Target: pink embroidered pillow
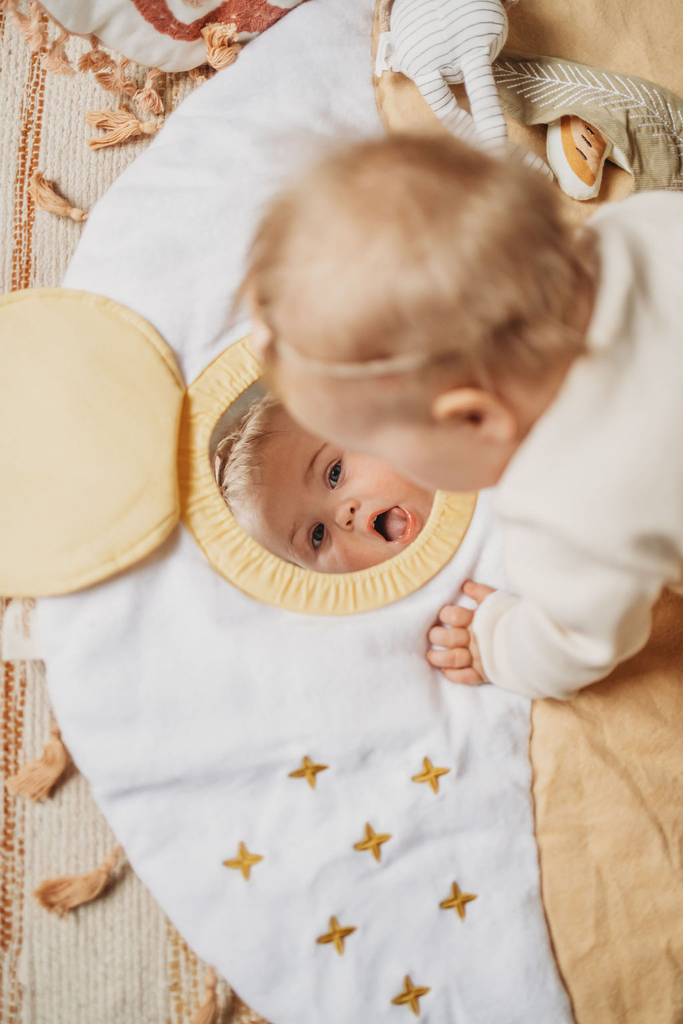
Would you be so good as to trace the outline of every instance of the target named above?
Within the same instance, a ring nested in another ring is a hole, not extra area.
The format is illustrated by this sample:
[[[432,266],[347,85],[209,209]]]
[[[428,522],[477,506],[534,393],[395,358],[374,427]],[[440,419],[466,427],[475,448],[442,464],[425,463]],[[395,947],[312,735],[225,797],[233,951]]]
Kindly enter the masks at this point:
[[[219,0],[43,0],[44,9],[70,33],[87,36],[94,35],[107,47],[142,65],[169,71],[186,71],[206,63],[212,47],[225,50],[226,39],[232,38],[237,44],[246,42],[269,27],[304,0]],[[231,59],[222,64],[220,55],[217,63],[211,61],[214,67],[227,66]],[[223,33],[218,29],[207,30],[212,25],[223,27]]]

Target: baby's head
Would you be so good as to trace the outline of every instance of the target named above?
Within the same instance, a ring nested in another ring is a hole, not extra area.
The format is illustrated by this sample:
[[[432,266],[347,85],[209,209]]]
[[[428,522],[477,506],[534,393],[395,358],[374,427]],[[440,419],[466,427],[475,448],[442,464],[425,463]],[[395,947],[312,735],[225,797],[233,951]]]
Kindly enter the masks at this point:
[[[571,230],[561,221],[552,190],[531,170],[487,155],[448,136],[418,137],[396,135],[355,145],[327,159],[277,197],[265,215],[253,243],[242,294],[250,303],[256,324],[255,338],[264,356],[272,384],[294,417],[309,430],[342,444],[389,460],[408,476],[433,489],[470,490],[495,483],[525,433],[554,394],[569,365],[582,350],[592,290]]]
[[[345,451],[310,434],[294,422],[281,405],[269,397],[252,404],[232,432],[217,445],[214,462],[215,477],[225,499],[240,525],[270,552],[305,568],[328,573],[348,572],[371,567],[399,553],[419,534],[429,515],[434,494],[405,480],[387,464],[374,458]]]

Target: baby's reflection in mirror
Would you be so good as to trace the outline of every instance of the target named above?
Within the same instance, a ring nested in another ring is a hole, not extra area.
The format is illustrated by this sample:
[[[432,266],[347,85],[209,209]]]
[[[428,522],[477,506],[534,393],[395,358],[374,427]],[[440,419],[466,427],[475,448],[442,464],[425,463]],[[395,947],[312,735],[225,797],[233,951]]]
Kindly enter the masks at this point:
[[[399,553],[418,536],[430,515],[434,494],[403,478],[386,461],[344,450],[303,430],[274,398],[267,395],[253,400],[219,441],[214,450],[214,475],[224,498],[241,527],[270,552],[298,566],[323,573],[344,573],[369,568]]]

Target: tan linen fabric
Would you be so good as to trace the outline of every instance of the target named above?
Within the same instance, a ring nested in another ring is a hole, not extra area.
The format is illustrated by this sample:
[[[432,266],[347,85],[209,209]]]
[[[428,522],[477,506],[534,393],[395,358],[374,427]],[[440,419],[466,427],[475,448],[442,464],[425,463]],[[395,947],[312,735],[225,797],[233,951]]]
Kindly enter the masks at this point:
[[[560,970],[569,990],[578,1024],[679,1024],[683,1018],[683,599],[667,593],[656,608],[654,632],[646,648],[603,682],[587,688],[570,702],[540,701],[533,704],[531,752],[543,899]]]
[[[683,23],[680,0],[593,0],[522,0],[508,8],[509,34],[506,48],[528,54],[535,53],[559,57],[614,71],[649,79],[683,97],[683,63],[681,59],[681,44],[683,40]]]
[[[90,871],[113,849],[117,841],[94,803],[86,779],[71,769],[50,800],[36,805],[12,797],[4,786],[0,807],[0,1024],[189,1024],[204,996],[205,965],[196,957],[128,866],[121,867],[107,895],[61,919],[39,908],[31,892],[46,877]],[[71,202],[88,211],[113,181],[148,143],[147,139],[95,152],[87,149],[87,136],[97,133],[84,124],[87,110],[116,107],[117,97],[103,90],[90,75],[56,76],[41,70],[41,54],[31,54],[7,14],[0,11],[0,294],[28,286],[58,286],[80,235],[81,225],[36,209],[26,190],[32,172],[39,168],[56,181]],[[47,739],[50,716],[42,662],[4,661],[0,650],[0,772],[3,782],[27,761],[39,756]],[[222,1024],[264,1024],[221,981],[219,988]],[[156,82],[169,111],[196,85],[185,75],[168,75]],[[86,41],[71,40],[66,50],[73,59],[89,48]],[[132,66],[128,70],[142,85],[146,70]],[[0,600],[0,628],[7,603]]]

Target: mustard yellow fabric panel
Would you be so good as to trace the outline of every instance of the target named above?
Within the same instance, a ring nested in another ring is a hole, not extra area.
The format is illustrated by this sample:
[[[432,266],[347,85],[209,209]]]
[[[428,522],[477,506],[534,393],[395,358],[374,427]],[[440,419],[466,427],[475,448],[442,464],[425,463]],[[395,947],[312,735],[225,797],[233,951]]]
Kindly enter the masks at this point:
[[[169,348],[146,321],[112,301],[95,295],[62,289],[35,289],[12,293],[0,298],[0,594],[4,596],[41,596],[66,593],[91,585],[133,564],[158,547],[178,521],[179,505],[176,471],[177,435],[184,385]]]
[[[188,389],[183,411],[179,447],[179,476],[183,519],[215,569],[242,591],[264,602],[290,610],[312,614],[348,614],[373,609],[410,594],[430,579],[452,558],[466,532],[476,504],[476,495],[437,493],[431,514],[420,535],[400,555],[368,569],[346,574],[325,574],[310,572],[278,558],[260,546],[238,524],[224,502],[213,477],[208,448],[213,429],[226,408],[260,377],[261,368],[245,339],[224,351]]]

